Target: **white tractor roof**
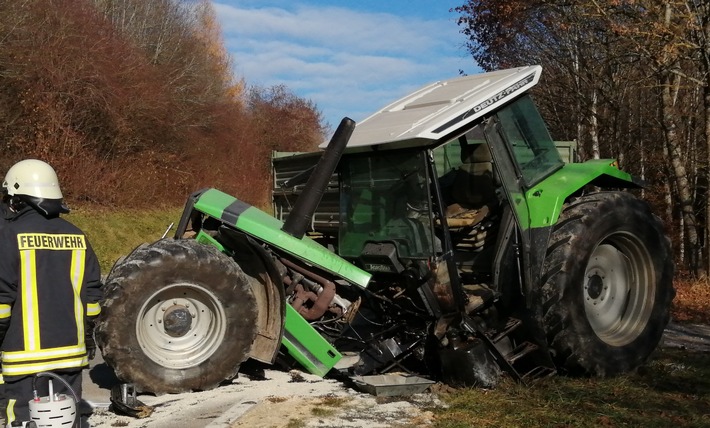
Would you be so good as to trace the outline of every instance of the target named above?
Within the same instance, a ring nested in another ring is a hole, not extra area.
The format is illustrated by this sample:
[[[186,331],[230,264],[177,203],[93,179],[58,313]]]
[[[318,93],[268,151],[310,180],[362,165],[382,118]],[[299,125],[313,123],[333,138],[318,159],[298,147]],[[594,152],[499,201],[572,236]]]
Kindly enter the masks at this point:
[[[392,147],[403,147],[429,145],[450,135],[458,129],[507,103],[533,86],[538,83],[542,68],[536,65],[497,71],[439,81],[427,85],[381,109],[358,123],[347,145],[349,151],[385,144]],[[320,147],[325,148],[328,143],[323,143]]]

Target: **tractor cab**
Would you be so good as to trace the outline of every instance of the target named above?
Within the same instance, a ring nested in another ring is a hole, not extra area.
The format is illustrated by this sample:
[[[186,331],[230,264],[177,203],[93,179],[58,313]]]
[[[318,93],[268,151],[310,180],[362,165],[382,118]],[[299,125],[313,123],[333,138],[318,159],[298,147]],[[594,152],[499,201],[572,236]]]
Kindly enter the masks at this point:
[[[371,146],[357,142],[358,131],[367,134],[369,121],[385,127],[385,120],[380,116],[407,114],[410,120],[413,113],[406,102],[396,103],[394,108],[384,110],[360,123],[351,138],[350,151],[340,160],[339,173],[340,191],[338,243],[337,253],[372,274],[375,281],[380,278],[391,284],[394,276],[407,279],[411,286],[436,278],[449,284],[443,288],[434,281],[438,294],[445,293],[451,303],[440,309],[442,313],[460,311],[470,303],[462,290],[484,286],[493,295],[500,292],[496,272],[516,270],[518,265],[505,252],[511,249],[509,231],[506,239],[498,239],[501,226],[522,231],[529,229],[529,215],[524,192],[562,167],[564,163],[535,106],[528,95],[512,96],[506,105],[492,113],[480,115],[469,120],[476,108],[464,103],[460,96],[447,100],[448,82],[411,101],[422,104],[422,118],[414,121],[423,130],[407,139]],[[530,80],[527,75],[531,70],[518,70],[517,83]],[[445,110],[454,120],[439,117]],[[429,106],[440,106],[433,114]],[[449,272],[442,276],[442,268]]]

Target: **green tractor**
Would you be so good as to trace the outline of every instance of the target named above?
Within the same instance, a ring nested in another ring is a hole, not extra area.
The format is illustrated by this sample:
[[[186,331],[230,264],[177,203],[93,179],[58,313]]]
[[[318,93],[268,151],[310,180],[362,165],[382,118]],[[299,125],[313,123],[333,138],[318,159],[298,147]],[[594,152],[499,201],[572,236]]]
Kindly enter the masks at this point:
[[[538,82],[542,67],[530,66],[435,82],[389,105],[357,124],[345,117],[313,170],[292,178],[284,187],[303,186],[284,222],[216,189],[204,189],[191,194],[173,237],[142,245],[114,265],[106,280],[106,296],[96,334],[104,358],[120,379],[141,391],[167,393],[209,389],[235,377],[245,360],[299,367],[315,374],[357,376],[406,371],[456,385],[494,387],[503,372],[524,383],[556,373],[608,376],[632,370],[645,362],[662,337],[674,295],[672,253],[661,223],[644,202],[627,191],[643,184],[608,160],[564,163],[527,91]],[[313,231],[314,212],[334,179],[337,184],[338,204],[325,229]]]

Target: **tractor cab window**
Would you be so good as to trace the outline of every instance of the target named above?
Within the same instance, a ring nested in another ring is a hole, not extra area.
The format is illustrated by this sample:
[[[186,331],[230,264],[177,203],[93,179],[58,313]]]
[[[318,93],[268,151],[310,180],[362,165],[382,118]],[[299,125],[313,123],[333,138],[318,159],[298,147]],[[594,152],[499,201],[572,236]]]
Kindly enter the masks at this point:
[[[345,165],[341,165],[341,194],[339,246],[339,254],[344,257],[355,258],[361,257],[366,246],[380,245],[384,248],[396,249],[398,259],[421,259],[431,257],[434,251],[432,241],[432,218],[429,206],[429,179],[427,173],[425,151],[393,151],[360,157],[354,156],[349,158]]]
[[[525,184],[528,188],[536,184],[564,165],[563,162],[540,114],[529,96],[524,96],[502,109],[497,114],[502,134],[509,144]]]

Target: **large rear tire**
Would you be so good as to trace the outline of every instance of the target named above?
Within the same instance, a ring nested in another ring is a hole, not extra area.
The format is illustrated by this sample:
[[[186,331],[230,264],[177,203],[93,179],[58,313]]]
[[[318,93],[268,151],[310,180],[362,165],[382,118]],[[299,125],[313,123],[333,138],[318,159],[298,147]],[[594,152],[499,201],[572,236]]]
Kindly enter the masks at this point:
[[[542,289],[544,326],[553,357],[560,368],[570,373],[609,376],[629,371],[642,364],[656,347],[670,318],[670,305],[675,293],[672,285],[673,267],[669,240],[664,233],[659,219],[652,214],[647,204],[627,192],[602,192],[579,198],[565,208],[552,232],[545,263],[544,282]]]
[[[249,281],[236,262],[213,247],[190,240],[163,239],[152,244],[138,247],[128,256],[116,264],[107,278],[105,296],[96,332],[97,340],[105,360],[111,366],[122,381],[134,384],[137,390],[156,393],[171,393],[211,389],[236,375],[240,365],[248,356],[256,335],[257,327],[257,306]]]

